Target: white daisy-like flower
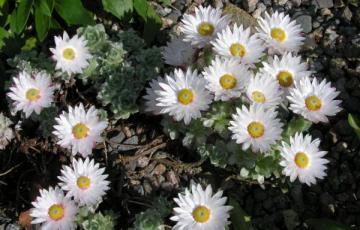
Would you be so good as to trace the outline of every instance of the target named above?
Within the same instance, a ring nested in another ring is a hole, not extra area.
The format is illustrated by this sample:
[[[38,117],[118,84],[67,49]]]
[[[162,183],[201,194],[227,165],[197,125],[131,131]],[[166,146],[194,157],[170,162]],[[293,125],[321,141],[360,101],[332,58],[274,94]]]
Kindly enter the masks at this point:
[[[252,64],[258,62],[262,56],[264,50],[263,41],[258,38],[257,35],[251,35],[250,28],[244,29],[242,25],[238,26],[235,23],[232,28],[228,26],[221,32],[220,32],[215,40],[211,42],[214,47],[215,51],[220,55],[227,57],[233,58],[245,64]]]
[[[257,104],[261,104],[266,108],[270,108],[278,106],[281,103],[282,99],[282,91],[279,87],[277,81],[272,78],[268,75],[264,74],[257,74],[253,79],[252,77],[246,91],[246,94],[249,100],[253,103]]]
[[[23,111],[26,117],[28,117],[34,112],[39,115],[43,108],[49,107],[53,101],[53,94],[56,87],[52,84],[50,76],[44,72],[40,72],[32,76],[28,73],[24,71],[18,74],[18,76],[13,78],[13,85],[10,89],[10,92],[6,95],[13,100],[13,104],[15,111]]]
[[[324,158],[327,152],[319,150],[320,140],[318,139],[312,140],[312,136],[308,135],[303,136],[303,134],[296,133],[294,137],[290,137],[290,144],[283,142],[280,150],[282,158],[280,165],[284,167],[283,174],[290,177],[291,182],[295,181],[297,177],[301,183],[305,183],[310,186],[312,184],[316,184],[316,179],[323,179],[326,175],[325,171],[327,167],[326,168],[326,164],[330,161]]]
[[[162,89],[159,84],[160,83],[165,83],[165,82],[164,78],[160,77],[156,78],[158,79],[152,79],[149,84],[149,87],[146,88],[146,93],[143,97],[145,101],[145,111],[151,113],[152,113],[155,115],[159,115],[161,112],[162,107],[158,105],[158,101],[156,100],[158,96],[155,92]]]
[[[201,111],[206,111],[209,107],[209,105],[212,101],[212,97],[205,87],[206,83],[205,79],[195,71],[193,72],[189,69],[185,72],[180,69],[176,69],[174,72],[174,75],[167,75],[165,78],[165,83],[159,83],[161,90],[156,90],[158,104],[156,105],[161,107],[161,113],[166,113],[173,117],[177,121],[184,120],[184,124],[189,124],[191,120],[201,117]]]
[[[322,122],[328,122],[328,116],[333,116],[337,114],[341,110],[340,106],[341,100],[335,100],[335,98],[341,93],[334,88],[330,86],[332,85],[324,79],[320,84],[315,77],[312,81],[309,77],[305,77],[307,78],[302,79],[298,85],[294,88],[289,91],[290,95],[287,97],[290,102],[290,108],[293,112],[302,116],[306,119],[315,123]]]
[[[213,195],[212,189],[210,185],[207,186],[205,190],[203,190],[200,184],[194,185],[193,184],[191,188],[191,193],[187,188],[184,195],[180,194],[173,200],[177,203],[178,207],[174,208],[174,215],[170,219],[177,222],[173,229],[176,230],[224,230],[226,226],[230,223],[227,219],[230,217],[229,212],[232,208],[231,206],[225,206],[227,198],[222,196],[223,192],[221,190]]]
[[[233,120],[230,121],[230,125],[229,130],[233,133],[232,137],[238,144],[242,144],[243,150],[246,150],[251,146],[252,151],[257,152],[259,151],[263,153],[269,150],[272,144],[281,139],[282,127],[283,125],[277,117],[277,113],[274,109],[270,109],[266,110],[263,105],[255,104],[249,106],[249,108],[243,105],[241,109],[239,108],[236,109],[237,113],[232,115]]]
[[[300,25],[296,23],[296,21],[290,19],[289,15],[285,15],[284,13],[280,13],[276,12],[271,15],[271,18],[267,12],[265,12],[265,18],[259,18],[258,23],[259,27],[256,28],[258,32],[258,36],[263,39],[269,48],[270,49],[276,52],[282,53],[287,52],[296,52],[299,50],[305,39],[302,33],[302,29]]]
[[[61,176],[58,177],[60,181],[59,185],[63,190],[67,192],[66,197],[73,197],[75,201],[82,205],[93,205],[102,200],[102,198],[106,193],[107,190],[109,190],[109,183],[106,179],[109,175],[104,174],[105,168],[100,168],[100,165],[97,163],[95,164],[94,160],[89,160],[89,157],[84,160],[80,159],[78,160],[74,159],[71,167],[65,165],[61,171]]]
[[[230,20],[230,17],[226,15],[221,17],[222,11],[220,8],[215,9],[210,6],[206,7],[200,6],[195,9],[195,15],[187,14],[183,15],[182,24],[180,25],[180,29],[184,34],[184,41],[191,42],[192,45],[201,48],[207,44],[216,37],[217,33],[221,31],[226,27]]]
[[[85,111],[83,104],[79,104],[81,105],[73,107],[69,106],[67,113],[63,112],[59,117],[55,118],[57,125],[54,126],[55,131],[52,133],[60,139],[57,143],[64,148],[71,149],[73,155],[79,153],[84,157],[85,157],[92,153],[92,149],[95,147],[96,143],[101,142],[102,140],[101,134],[107,126],[107,121],[102,121],[99,119],[98,112],[93,105],[89,110]]]
[[[163,50],[162,54],[166,64],[167,64],[178,67],[186,66],[192,63],[194,57],[195,49],[191,46],[190,42],[186,42],[181,38],[175,38],[168,42],[167,44],[163,49]]]
[[[0,113],[0,150],[2,150],[6,148],[6,147],[9,143],[14,137],[14,132],[12,128],[9,126],[13,124],[11,120],[2,113]]]
[[[207,81],[206,88],[215,94],[215,100],[219,100],[226,101],[232,98],[240,97],[242,91],[243,92],[252,76],[252,72],[249,71],[247,66],[240,64],[235,60],[231,59],[223,59],[216,57],[212,62],[210,66],[205,68],[203,72],[204,77]]]
[[[75,35],[70,39],[68,35],[65,31],[63,37],[59,36],[55,36],[55,48],[49,48],[53,55],[52,57],[56,62],[56,68],[68,73],[69,75],[71,74],[82,73],[84,68],[86,68],[89,64],[88,60],[92,57],[86,45],[86,40],[82,37]]]
[[[76,216],[78,209],[75,203],[71,200],[65,197],[63,191],[58,187],[52,188],[51,186],[48,190],[44,189],[40,189],[40,196],[38,196],[34,202],[32,202],[33,207],[30,212],[30,215],[33,219],[31,223],[34,224],[41,224],[41,229],[46,230],[70,230],[76,228],[75,221]]]
[[[269,60],[269,62],[263,62],[263,67],[260,72],[268,74],[272,77],[277,80],[282,89],[283,89],[287,92],[288,89],[294,87],[294,85],[298,84],[301,79],[305,77],[310,76],[312,72],[308,70],[308,66],[307,63],[301,61],[301,56],[294,56],[290,53],[285,53],[281,58],[275,55],[273,59]]]

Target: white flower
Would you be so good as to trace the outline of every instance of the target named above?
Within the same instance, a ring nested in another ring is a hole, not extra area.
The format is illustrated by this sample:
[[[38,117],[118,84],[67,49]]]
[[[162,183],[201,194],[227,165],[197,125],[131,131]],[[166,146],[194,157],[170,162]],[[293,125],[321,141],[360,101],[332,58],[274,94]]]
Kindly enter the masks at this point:
[[[233,208],[230,206],[225,206],[227,198],[222,196],[223,192],[221,190],[213,195],[212,189],[210,185],[206,186],[206,190],[203,190],[200,184],[192,185],[191,192],[186,188],[184,195],[180,194],[173,200],[177,203],[178,207],[174,208],[174,215],[170,219],[177,222],[173,229],[176,230],[224,230],[229,223],[228,219],[230,215],[229,216],[229,211]]]
[[[29,74],[25,72],[21,72],[18,76],[13,78],[14,85],[10,88],[10,92],[6,95],[13,100],[13,104],[15,111],[23,111],[26,117],[28,117],[34,112],[39,115],[43,108],[49,107],[53,101],[53,95],[55,88],[52,83],[49,75],[44,72],[39,72],[33,77]]]
[[[203,73],[204,77],[207,81],[207,89],[215,94],[215,100],[219,100],[226,101],[232,98],[239,97],[246,87],[250,78],[252,77],[252,73],[249,71],[247,66],[240,64],[235,60],[227,59],[223,59],[216,57],[212,62],[210,66],[204,69]]]
[[[237,113],[232,115],[233,120],[230,121],[230,125],[229,130],[233,133],[232,137],[237,143],[242,145],[243,150],[248,149],[251,145],[252,151],[257,152],[259,151],[263,153],[269,150],[272,144],[281,139],[282,127],[283,125],[277,117],[277,113],[274,109],[270,109],[266,110],[263,105],[255,104],[249,106],[249,110],[244,104],[241,109],[239,108],[236,109]]]
[[[75,155],[79,153],[84,157],[85,157],[92,153],[92,149],[94,148],[97,143],[102,141],[101,134],[107,126],[107,121],[103,121],[99,120],[98,112],[93,105],[88,111],[85,110],[83,104],[78,105],[80,106],[71,107],[70,105],[68,109],[69,113],[63,112],[59,117],[55,118],[57,125],[54,126],[55,131],[52,133],[59,138],[58,144],[63,147],[72,150],[72,154]]]
[[[61,172],[61,176],[58,177],[60,181],[59,185],[63,190],[67,192],[66,197],[72,197],[81,205],[93,205],[102,200],[102,198],[109,189],[109,183],[106,179],[109,175],[104,174],[105,168],[100,168],[100,165],[97,163],[95,164],[94,160],[90,160],[87,157],[84,161],[81,159],[78,160],[74,159],[72,163],[72,167],[64,166]]]
[[[198,74],[196,70],[193,72],[189,69],[185,72],[179,69],[174,71],[174,75],[167,75],[165,78],[165,83],[159,83],[161,90],[156,91],[158,104],[157,105],[161,107],[161,113],[167,113],[171,116],[173,116],[176,121],[184,120],[185,124],[190,124],[191,119],[195,119],[201,117],[201,111],[207,110],[212,100],[212,97],[205,87],[206,83],[202,76]]]
[[[33,217],[32,224],[41,224],[41,229],[46,230],[68,230],[75,229],[76,227],[75,223],[74,223],[78,209],[74,202],[69,199],[65,197],[63,191],[58,187],[53,188],[51,186],[48,190],[44,189],[40,189],[40,194],[32,204],[35,207],[30,210],[30,216]]]
[[[327,116],[333,116],[341,110],[339,106],[341,102],[340,100],[333,100],[341,93],[331,86],[329,82],[324,79],[321,83],[318,83],[317,79],[310,80],[307,76],[306,78],[302,79],[298,85],[294,88],[289,91],[290,95],[287,97],[290,102],[290,108],[294,113],[302,115],[306,119],[307,119],[315,123],[322,122],[328,122]]]
[[[152,113],[155,115],[159,115],[162,107],[158,105],[158,101],[156,100],[158,96],[156,93],[156,91],[161,90],[159,83],[165,83],[165,82],[164,78],[160,77],[156,78],[158,79],[152,79],[149,84],[151,86],[146,88],[146,95],[143,96],[143,97],[145,101],[145,111],[151,113]]]
[[[223,31],[219,33],[216,40],[212,42],[214,48],[217,53],[223,56],[233,58],[245,64],[252,64],[258,62],[262,56],[265,48],[262,41],[255,35],[250,36],[251,34],[250,28],[244,29],[242,25],[238,26],[234,23],[232,30],[230,26],[228,26]]]
[[[308,71],[308,67],[306,63],[301,62],[301,56],[294,56],[290,53],[285,53],[281,58],[275,55],[274,58],[269,61],[269,63],[263,61],[263,67],[260,71],[269,75],[278,81],[279,85],[287,92],[287,89],[294,87],[294,85],[298,84],[301,79],[311,75],[311,71]]]
[[[323,179],[326,175],[325,171],[326,169],[326,165],[329,161],[323,158],[327,152],[319,150],[320,140],[318,139],[312,140],[312,137],[309,135],[303,136],[303,134],[296,133],[294,137],[290,137],[290,145],[284,142],[283,142],[280,150],[282,158],[280,165],[284,167],[283,174],[290,177],[291,182],[295,181],[297,177],[301,183],[305,183],[310,186],[312,184],[316,184],[316,179]]]
[[[289,16],[282,13],[275,12],[271,17],[265,11],[265,17],[264,19],[260,17],[258,20],[259,27],[256,28],[258,32],[259,37],[265,41],[268,47],[274,51],[281,53],[289,51],[290,52],[296,52],[299,50],[305,39],[301,34],[302,32],[301,26],[298,23],[297,25],[295,20],[291,20]]]
[[[5,148],[14,137],[14,133],[12,129],[12,128],[8,127],[13,124],[11,120],[5,116],[4,115],[3,113],[0,113],[0,150],[6,149]]]
[[[168,42],[167,44],[164,48],[162,54],[164,58],[166,64],[179,67],[188,65],[192,63],[195,50],[191,45],[189,42],[185,42],[180,38],[175,38]]]
[[[86,40],[82,37],[75,35],[70,39],[67,33],[63,32],[63,37],[59,36],[55,36],[55,48],[50,48],[50,50],[53,54],[52,58],[56,61],[56,69],[60,69],[64,72],[67,72],[69,75],[73,73],[82,73],[83,69],[89,65],[88,60],[92,57],[86,45]]]
[[[207,44],[216,37],[216,34],[221,31],[226,27],[229,22],[229,17],[225,15],[226,16],[221,16],[222,12],[221,9],[215,9],[210,6],[206,7],[198,6],[200,7],[195,9],[195,16],[190,14],[186,14],[183,16],[182,23],[180,26],[180,30],[184,33],[184,41],[191,42],[192,45],[201,48]]]
[[[246,93],[248,98],[252,103],[265,105],[263,106],[266,108],[270,108],[278,106],[281,103],[282,99],[282,92],[277,82],[270,76],[266,74],[259,74],[252,78],[251,78],[250,82],[247,88]]]

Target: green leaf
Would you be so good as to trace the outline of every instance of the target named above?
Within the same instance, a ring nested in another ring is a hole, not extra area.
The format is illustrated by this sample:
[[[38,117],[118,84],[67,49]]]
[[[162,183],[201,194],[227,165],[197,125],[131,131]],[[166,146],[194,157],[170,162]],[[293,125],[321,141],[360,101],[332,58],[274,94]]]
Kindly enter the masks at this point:
[[[61,27],[59,23],[58,24],[57,20],[52,17],[51,16],[50,24],[50,28],[53,29],[61,29]]]
[[[162,23],[162,21],[160,17],[153,8],[148,2],[147,0],[134,0],[134,8],[137,13],[145,22],[143,35],[146,42],[149,43],[155,38],[155,36],[161,27]]]
[[[4,40],[6,38],[9,36],[9,32],[2,27],[0,27],[0,49],[5,45]]]
[[[321,219],[317,219],[313,218],[315,219],[309,219],[305,221],[310,228],[310,229],[315,230],[325,230],[323,229],[330,230],[350,230],[350,228],[345,225],[342,224],[332,220],[323,218]]]
[[[42,13],[43,14],[47,16],[51,17],[53,8],[54,6],[54,0],[40,0],[37,5],[38,5],[37,7],[39,8]]]
[[[267,156],[259,155],[259,158],[257,162],[256,161],[256,166],[255,171],[264,176],[267,178],[271,176],[272,172],[276,170],[278,167],[278,165],[277,160],[270,156]]]
[[[25,42],[24,46],[20,49],[23,51],[30,51],[34,48],[35,48],[37,40],[35,37],[31,37],[29,38],[25,41]]]
[[[229,203],[233,208],[231,212],[231,220],[233,227],[234,230],[254,230],[254,229],[251,223],[251,217],[247,215],[245,211],[244,211],[236,200],[232,198],[230,198],[229,201]]]
[[[117,17],[117,18],[122,19],[124,15],[128,12],[132,12],[133,8],[133,0],[102,0],[102,5],[103,3],[104,10],[112,14]]]
[[[359,139],[360,137],[360,128],[359,123],[360,123],[358,119],[356,119],[358,118],[352,115],[353,114],[348,114],[348,121],[349,125],[353,128]]]
[[[65,20],[68,25],[81,25],[94,24],[94,20],[92,14],[84,8],[83,4],[82,4],[81,0],[56,0],[55,7],[56,12]]]
[[[138,15],[146,21],[147,21],[147,16],[148,4],[146,0],[134,0],[133,5],[134,3],[134,8]]]
[[[160,0],[161,4],[163,4],[165,6],[171,6],[172,5],[171,0]]]
[[[49,6],[47,0],[42,0],[42,1],[35,5],[35,27],[38,39],[42,41],[46,38],[48,31],[50,27],[51,18],[53,3],[54,3],[52,0],[52,5]],[[50,5],[51,1],[49,0]]]
[[[4,4],[8,1],[6,0],[0,0],[0,8],[4,6]]]
[[[286,141],[297,132],[303,132],[307,130],[311,127],[312,123],[310,121],[303,119],[305,118],[300,117],[296,118],[296,117],[289,122],[282,135],[285,140]]]
[[[18,5],[16,9],[13,12],[11,16],[10,26],[13,31],[17,34],[20,34],[23,30],[24,29],[29,17],[30,12],[33,4],[33,0],[20,0]]]

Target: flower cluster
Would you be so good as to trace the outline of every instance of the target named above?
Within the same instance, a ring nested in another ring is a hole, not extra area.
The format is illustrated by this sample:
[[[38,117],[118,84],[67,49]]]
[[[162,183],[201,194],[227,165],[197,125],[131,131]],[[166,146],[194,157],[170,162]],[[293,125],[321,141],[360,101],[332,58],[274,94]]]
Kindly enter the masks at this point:
[[[29,214],[33,217],[32,224],[41,224],[41,229],[75,229],[75,222],[76,215],[80,207],[96,205],[101,201],[107,190],[109,190],[109,182],[106,180],[108,176],[104,173],[106,168],[100,168],[99,164],[88,158],[96,144],[102,141],[101,135],[108,125],[107,121],[100,119],[99,112],[93,105],[87,111],[81,102],[78,106],[68,106],[68,112],[64,112],[56,118],[52,117],[56,122],[53,133],[58,139],[57,143],[64,148],[71,150],[73,155],[80,154],[85,160],[73,158],[72,166],[64,166],[59,177],[60,182],[58,186],[40,190],[40,196],[32,203],[34,207]],[[55,92],[57,88],[53,82],[49,73],[44,70],[28,71],[23,70],[17,74],[13,79],[13,84],[9,89],[7,96],[12,100],[12,105],[15,112],[20,111],[24,112],[27,119],[34,113],[38,115],[45,109],[50,107],[54,101],[55,96]],[[56,63],[54,67],[55,71],[59,70],[61,74],[67,74],[71,76],[82,73],[89,65],[89,60],[92,56],[89,51],[85,37],[75,35],[71,39],[65,31],[62,37],[55,37],[55,48],[50,49],[53,55],[52,57]],[[13,133],[5,130],[3,136],[9,141],[13,137]],[[12,124],[5,118],[7,125]]]
[[[80,207],[83,206],[97,205],[101,201],[107,190],[109,190],[109,183],[106,179],[108,176],[104,174],[105,168],[100,168],[99,164],[88,158],[85,159],[73,160],[71,167],[67,166],[64,166],[59,177],[60,182],[57,186],[46,189],[41,189],[40,194],[32,204],[33,206],[29,215],[33,218],[32,224],[41,224],[41,229],[57,229],[62,230],[75,229],[75,219]]]
[[[212,163],[220,167],[230,164],[237,165],[241,176],[246,177],[255,170],[258,174],[255,178],[260,182],[264,182],[264,175],[275,174],[273,169],[266,166],[278,167],[293,183],[296,179],[310,186],[326,176],[326,151],[320,151],[320,141],[304,133],[311,123],[329,122],[329,117],[336,115],[340,110],[341,101],[335,99],[340,93],[325,80],[318,80],[298,53],[305,39],[300,26],[287,15],[277,12],[259,19],[257,28],[247,28],[231,21],[230,15],[224,15],[221,9],[201,6],[196,8],[194,14],[185,14],[180,25],[181,36],[172,39],[161,52],[166,64],[177,67],[172,71],[160,76],[162,65],[159,47],[146,48],[145,42],[132,31],[120,32],[116,35],[119,41],[110,40],[102,25],[80,28],[72,38],[65,31],[62,36],[55,37],[55,47],[50,48],[54,65],[40,64],[35,68],[26,68],[26,62],[22,62],[23,66],[14,78],[7,94],[14,112],[22,112],[26,118],[37,116],[57,103],[65,102],[67,109],[51,119],[54,123],[52,132],[58,145],[72,153],[72,165],[62,167],[57,186],[42,190],[34,202],[30,213],[33,224],[41,224],[41,229],[76,229],[75,219],[81,207],[96,206],[110,188],[104,169],[90,157],[94,148],[103,141],[103,135],[109,122],[100,117],[100,111],[90,104],[86,106],[81,102],[74,106],[67,105],[67,89],[79,79],[85,85],[91,82],[92,91],[99,93],[95,98],[108,107],[115,120],[128,117],[139,110],[137,100],[146,82],[150,80],[144,98],[146,111],[155,115],[163,115],[164,130],[173,138],[178,138],[176,131],[184,135],[183,142],[185,146],[195,147],[202,156],[209,157]],[[177,206],[171,219],[176,222],[174,229],[202,229],[217,230],[226,229],[232,207],[226,205],[227,199],[220,190],[214,194],[210,185],[204,190],[198,183],[174,199]],[[14,136],[9,119],[0,114],[0,149],[4,148]],[[293,129],[299,123],[304,123],[306,128]],[[205,65],[197,65],[201,58],[206,58]],[[56,106],[56,114],[62,108]],[[82,158],[74,159],[77,154]],[[83,100],[84,95],[78,94]]]
[[[293,181],[298,178],[300,182],[310,185],[316,183],[316,179],[321,179],[326,175],[325,171],[328,160],[324,159],[326,152],[319,150],[320,141],[304,134],[294,132],[291,137],[285,138],[286,130],[289,126],[288,121],[283,115],[287,110],[288,117],[296,118],[300,116],[312,123],[328,122],[328,117],[333,116],[342,109],[338,105],[342,102],[335,99],[340,93],[325,80],[320,81],[312,76],[312,72],[298,54],[305,38],[302,34],[301,27],[287,15],[276,12],[270,16],[266,13],[264,18],[260,18],[254,34],[250,28],[231,22],[229,15],[222,15],[221,9],[201,6],[195,10],[195,14],[185,14],[179,29],[183,32],[182,44],[178,37],[165,48],[164,57],[166,63],[180,68],[176,69],[171,73],[152,81],[146,91],[145,99],[146,111],[167,116],[178,122],[183,121],[185,125],[184,130],[193,130],[200,120],[204,127],[214,127],[216,131],[208,130],[212,134],[218,132],[214,123],[221,116],[230,117],[225,126],[230,132],[230,136],[237,144],[241,145],[242,151],[249,151],[265,156],[272,156],[283,169],[282,172]],[[197,60],[202,49],[210,49],[215,56],[209,64],[203,68],[191,66],[188,60]],[[219,106],[230,107],[230,112],[220,115]],[[217,117],[212,120],[207,120],[208,114],[217,113]],[[207,142],[206,137],[211,136],[205,131],[203,135],[206,139],[198,142]],[[221,129],[220,136],[226,140],[226,133]],[[191,135],[195,140],[199,135],[195,132]],[[200,49],[195,53],[192,49]],[[280,154],[274,155],[274,151]]]

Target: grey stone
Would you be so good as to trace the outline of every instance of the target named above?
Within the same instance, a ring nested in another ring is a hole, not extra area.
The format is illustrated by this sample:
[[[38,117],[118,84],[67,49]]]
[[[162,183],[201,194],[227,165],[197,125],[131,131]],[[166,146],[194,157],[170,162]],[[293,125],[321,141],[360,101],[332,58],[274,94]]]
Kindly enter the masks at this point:
[[[289,1],[287,0],[275,0],[274,2],[278,5],[284,5]]]
[[[297,7],[301,5],[302,1],[300,0],[292,0],[292,3],[295,4],[293,5]]]
[[[296,229],[297,224],[298,220],[298,215],[294,210],[290,209],[289,210],[285,210],[281,213],[283,213],[285,223],[288,230],[292,230]]]
[[[263,3],[267,6],[271,6],[272,5],[272,1],[270,0],[263,0]]]
[[[244,0],[246,1],[242,1],[242,4],[246,11],[249,11],[247,12],[252,13],[256,8],[256,6],[258,2],[258,0]]]
[[[301,26],[303,30],[304,33],[308,33],[312,31],[312,20],[311,16],[307,15],[302,15],[298,17],[297,16],[296,20]]]
[[[345,7],[343,11],[341,16],[342,16],[343,19],[349,23],[351,20],[353,15],[351,11],[348,7]]]
[[[266,10],[266,6],[262,3],[261,2],[257,4],[257,8],[256,9],[252,14],[253,17],[255,18],[259,18],[264,11]]]
[[[344,6],[344,4],[343,0],[334,0],[334,7],[336,8],[340,8]]]
[[[335,126],[334,127],[337,133],[343,136],[353,135],[352,134],[352,129],[349,125],[346,119],[344,119],[339,121],[335,124]]]
[[[312,35],[308,36],[307,36],[304,42],[303,49],[304,50],[314,50],[316,48],[317,44],[315,40],[314,36],[310,36]]]
[[[334,6],[333,0],[313,0],[313,4],[319,8],[320,9],[326,8],[330,8]]]

